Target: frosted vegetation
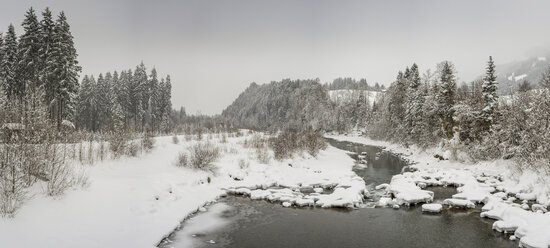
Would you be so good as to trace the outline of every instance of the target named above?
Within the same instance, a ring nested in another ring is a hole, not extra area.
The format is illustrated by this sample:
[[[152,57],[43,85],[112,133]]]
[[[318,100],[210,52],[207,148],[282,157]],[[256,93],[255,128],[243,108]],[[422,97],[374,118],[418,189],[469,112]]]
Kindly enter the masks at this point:
[[[386,194],[376,204],[390,207],[433,202],[434,196],[425,186],[456,186],[459,193],[441,203],[424,204],[423,211],[436,213],[449,208],[471,208],[484,203],[482,216],[496,219],[494,230],[512,233],[527,247],[548,247],[548,208],[550,197],[550,67],[541,76],[537,85],[524,81],[512,95],[498,95],[496,67],[490,56],[483,79],[459,85],[453,62],[445,61],[422,73],[415,63],[399,72],[391,86],[369,85],[365,79],[339,78],[324,85],[317,79],[295,80],[286,79],[261,85],[253,83],[219,116],[187,115],[184,109],[174,110],[171,103],[171,80],[169,75],[159,76],[155,68],[148,70],[142,62],[134,69],[83,76],[79,83],[81,69],[69,25],[63,11],[54,19],[50,10],[45,8],[40,19],[32,8],[25,13],[21,35],[17,36],[12,24],[0,38],[0,216],[0,236],[11,245],[21,242],[28,246],[59,246],[59,239],[65,237],[63,244],[68,247],[80,246],[69,239],[88,232],[92,236],[78,242],[89,244],[102,240],[101,246],[112,247],[123,243],[134,246],[152,246],[179,225],[179,221],[207,203],[227,193],[279,203],[284,207],[307,206],[356,208],[361,205],[367,192],[364,180],[352,171],[353,161],[342,151],[326,145],[323,135],[333,134],[337,137],[354,137],[371,144],[381,143],[403,152],[414,152],[415,171],[394,176],[389,184],[376,186]],[[76,229],[64,222],[55,230],[46,230],[49,223],[55,223],[60,219],[77,219],[83,223]],[[7,230],[16,233],[34,233],[41,238],[25,240],[9,235]],[[114,224],[110,230],[96,220],[110,220]],[[97,216],[88,216],[89,206],[98,208]],[[151,229],[146,231],[138,229],[145,224]]]

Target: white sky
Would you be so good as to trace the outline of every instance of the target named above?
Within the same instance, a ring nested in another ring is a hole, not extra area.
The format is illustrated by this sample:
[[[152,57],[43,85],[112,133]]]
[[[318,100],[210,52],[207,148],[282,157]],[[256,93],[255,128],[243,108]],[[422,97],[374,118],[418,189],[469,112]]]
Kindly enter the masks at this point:
[[[79,60],[85,74],[97,74],[101,72],[133,68],[143,60],[150,70],[154,65],[161,75],[170,74],[172,78],[174,108],[185,107],[189,113],[201,112],[207,114],[218,114],[239,95],[251,82],[264,83],[285,78],[320,78],[323,83],[338,77],[366,78],[369,83],[378,82],[388,84],[395,78],[397,71],[415,62],[424,70],[443,60],[451,60],[456,64],[460,79],[468,81],[483,73],[487,57],[492,54],[498,65],[549,50],[550,38],[547,31],[550,24],[550,1],[484,0],[446,1],[441,0],[365,1],[284,0],[278,1],[238,0],[187,1],[165,0],[161,1],[101,0],[90,1],[60,0],[14,0],[2,4],[0,11],[0,32],[4,32],[11,21],[17,26],[18,35],[25,10],[32,6],[40,12],[48,5],[56,15],[61,9],[67,13],[79,55]]]

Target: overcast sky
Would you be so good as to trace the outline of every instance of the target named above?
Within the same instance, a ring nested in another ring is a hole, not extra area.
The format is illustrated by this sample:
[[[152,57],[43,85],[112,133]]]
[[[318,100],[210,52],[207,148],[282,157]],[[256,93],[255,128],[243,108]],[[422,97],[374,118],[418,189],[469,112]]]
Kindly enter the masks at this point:
[[[395,78],[397,71],[415,62],[423,69],[434,68],[437,62],[448,60],[455,62],[461,80],[471,80],[482,73],[488,56],[492,55],[498,64],[520,59],[550,47],[550,37],[548,33],[550,1],[495,0],[491,1],[473,0],[450,1],[436,0],[414,1],[328,1],[316,0],[304,1],[216,0],[178,1],[91,0],[87,1],[65,0],[15,0],[2,3],[0,10],[0,32],[4,32],[10,22],[15,24],[19,35],[25,10],[32,6],[41,12],[48,5],[55,14],[64,9],[71,26],[84,74],[97,74],[101,72],[133,68],[142,60],[150,70],[154,65],[161,75],[171,74],[173,86],[172,96],[175,109],[183,106],[191,113],[215,114],[220,112],[238,96],[251,82],[264,83],[285,78],[319,78],[325,83],[337,77],[366,78],[369,83],[378,82],[388,84]]]

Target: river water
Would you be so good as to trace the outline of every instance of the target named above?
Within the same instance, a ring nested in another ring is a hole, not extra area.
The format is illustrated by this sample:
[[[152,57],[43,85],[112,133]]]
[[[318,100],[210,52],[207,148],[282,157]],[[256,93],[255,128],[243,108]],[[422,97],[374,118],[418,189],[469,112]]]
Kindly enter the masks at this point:
[[[362,208],[355,210],[311,208],[285,208],[278,204],[274,204],[264,201],[255,201],[245,197],[229,196],[219,201],[206,212],[198,214],[183,222],[181,229],[174,232],[159,247],[266,247],[338,247],[342,248],[353,247],[517,247],[517,242],[511,241],[504,235],[491,230],[493,220],[479,218],[480,209],[462,210],[448,210],[438,214],[423,214],[419,206],[403,207],[399,209],[385,208]],[[357,155],[366,152],[368,168],[356,167],[355,172],[364,179],[371,190],[378,184],[389,183],[393,175],[401,173],[406,163],[395,155],[381,151],[379,147],[329,140],[330,144],[338,148],[353,152],[352,157],[359,159]],[[434,191],[436,203],[457,193],[454,188],[433,187],[426,190]]]

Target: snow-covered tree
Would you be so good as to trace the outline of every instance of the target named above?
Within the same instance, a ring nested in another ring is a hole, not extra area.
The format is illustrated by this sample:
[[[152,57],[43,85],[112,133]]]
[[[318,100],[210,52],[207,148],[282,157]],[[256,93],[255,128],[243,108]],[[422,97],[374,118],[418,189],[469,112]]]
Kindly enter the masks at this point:
[[[18,96],[22,94],[21,89],[17,86],[19,86],[16,81],[17,52],[17,38],[14,29],[13,25],[9,24],[8,31],[4,37],[4,43],[2,47],[2,52],[3,56],[2,60],[0,64],[0,74],[3,83],[2,88],[6,91],[6,96],[10,99],[14,99]]]
[[[49,73],[46,78],[46,88],[53,92],[53,99],[46,99],[46,102],[50,104],[50,116],[56,123],[59,129],[63,120],[70,120],[73,116],[75,108],[75,104],[74,100],[78,92],[78,75],[82,68],[78,65],[76,48],[74,46],[73,37],[70,31],[70,27],[64,12],[60,12],[56,21],[53,34],[53,44],[49,61],[47,61],[45,70]]]
[[[494,119],[495,111],[498,106],[497,84],[495,72],[495,66],[491,56],[490,55],[486,70],[486,74],[483,80],[482,89],[482,94],[484,102],[484,105],[481,111],[481,118],[484,129],[486,130],[490,129],[490,128],[493,123]]]
[[[33,8],[31,7],[26,13],[22,25],[24,32],[19,38],[18,49],[16,79],[19,86],[19,97],[23,97],[26,87],[39,87],[39,80],[40,60],[39,51],[41,47],[40,26],[37,17]]]
[[[445,137],[449,139],[453,137],[453,128],[455,124],[453,117],[454,117],[454,110],[456,90],[456,79],[454,73],[454,66],[451,62],[445,61],[439,65],[439,89],[436,96],[437,100],[437,112],[440,119],[441,129]]]
[[[413,143],[419,142],[420,137],[421,133],[425,127],[422,122],[423,109],[424,105],[425,98],[424,93],[421,88],[421,80],[419,74],[418,66],[414,63],[410,68],[407,80],[409,81],[409,86],[407,90],[407,97],[405,117],[405,129],[408,131],[409,137]]]
[[[55,24],[50,10],[47,7],[42,13],[42,19],[40,22],[40,31],[39,35],[40,43],[40,47],[38,52],[39,56],[38,74],[39,81],[44,93],[44,100],[48,105],[54,98],[55,92],[55,88],[53,82],[49,81],[48,78],[52,72],[48,70],[48,64],[54,63],[52,55],[52,51],[54,44],[54,32]]]

